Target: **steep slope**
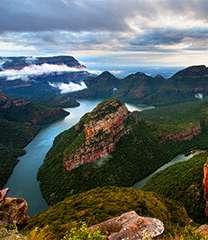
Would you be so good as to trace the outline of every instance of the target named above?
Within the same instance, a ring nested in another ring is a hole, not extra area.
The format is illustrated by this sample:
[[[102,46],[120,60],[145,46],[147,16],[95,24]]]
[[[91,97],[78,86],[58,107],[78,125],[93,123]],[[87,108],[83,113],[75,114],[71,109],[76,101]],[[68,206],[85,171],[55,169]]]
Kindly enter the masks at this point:
[[[198,155],[189,160],[185,162],[175,164],[175,165],[170,167],[165,170],[160,172],[151,178],[144,187],[144,190],[153,191],[162,195],[169,199],[173,199],[179,201],[184,205],[188,212],[189,216],[193,218],[196,222],[202,222],[207,220],[207,217],[205,215],[205,205],[206,207],[202,185],[203,181],[203,166],[207,160],[208,154],[207,152]]]
[[[171,232],[176,226],[181,227],[189,223],[191,221],[182,207],[170,201],[166,200],[151,192],[144,192],[144,191],[127,188],[106,187],[104,188],[99,188],[77,195],[66,198],[65,200],[50,208],[46,211],[30,219],[27,227],[26,228],[27,231],[36,227],[38,227],[43,231],[54,236],[54,239],[60,239],[70,228],[81,224],[79,223],[86,222],[88,226],[90,226],[132,210],[136,211],[139,215],[153,217],[157,218],[164,222],[165,226],[166,232]]]
[[[98,105],[92,112],[85,115],[77,125],[59,135],[55,140],[53,146],[47,155],[45,160],[39,172],[38,177],[43,194],[46,199],[49,203],[53,203],[62,200],[65,196],[84,191],[99,186],[113,185],[124,186],[131,186],[136,182],[149,174],[170,159],[158,137],[154,132],[151,126],[148,126],[140,117],[138,112],[133,113],[129,113],[124,105],[117,100],[112,100],[108,100]]]
[[[34,104],[28,101],[22,99],[18,99],[14,100],[8,97],[2,93],[0,93],[0,157],[0,187],[2,187],[6,182],[13,168],[17,162],[16,158],[20,155],[24,153],[23,149],[32,139],[37,133],[43,124],[49,123],[66,116],[68,113],[64,111],[60,108],[52,108]]]

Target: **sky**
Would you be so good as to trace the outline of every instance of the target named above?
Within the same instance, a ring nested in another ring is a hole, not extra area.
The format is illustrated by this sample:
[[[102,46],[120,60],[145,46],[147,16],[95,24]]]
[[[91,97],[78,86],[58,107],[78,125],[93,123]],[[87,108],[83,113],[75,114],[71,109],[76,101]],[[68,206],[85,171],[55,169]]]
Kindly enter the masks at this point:
[[[127,66],[183,66],[207,64],[208,60],[208,0],[0,0],[0,56],[40,56],[63,55],[72,55],[80,60],[84,63],[92,66],[98,64],[104,66],[112,65]]]

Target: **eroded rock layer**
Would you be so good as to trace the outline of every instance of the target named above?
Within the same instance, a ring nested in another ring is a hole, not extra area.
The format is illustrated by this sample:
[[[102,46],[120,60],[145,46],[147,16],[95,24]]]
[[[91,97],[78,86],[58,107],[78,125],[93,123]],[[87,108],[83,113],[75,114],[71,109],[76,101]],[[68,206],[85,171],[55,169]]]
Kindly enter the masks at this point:
[[[27,213],[28,207],[27,203],[24,199],[20,198],[7,197],[7,194],[9,190],[8,188],[6,189],[0,190],[0,225],[9,224],[26,224],[29,218]]]
[[[189,129],[176,133],[172,133],[164,136],[162,138],[163,141],[183,141],[190,140],[197,136],[201,133],[201,129],[200,124],[199,126],[193,127]]]
[[[83,164],[84,164],[96,161],[98,159],[105,157],[111,153],[115,150],[116,145],[121,137],[125,132],[124,125],[124,121],[128,115],[128,110],[125,105],[116,100],[109,100],[101,104],[90,113],[86,115],[79,125],[76,127],[78,131],[82,130],[83,136],[83,142],[79,148],[75,150],[72,154],[65,154],[65,158],[64,165],[66,170],[69,171]]]
[[[206,201],[205,210],[205,216],[208,217],[208,163],[205,163],[203,169],[203,175],[204,173],[203,182],[204,197],[205,203]]]

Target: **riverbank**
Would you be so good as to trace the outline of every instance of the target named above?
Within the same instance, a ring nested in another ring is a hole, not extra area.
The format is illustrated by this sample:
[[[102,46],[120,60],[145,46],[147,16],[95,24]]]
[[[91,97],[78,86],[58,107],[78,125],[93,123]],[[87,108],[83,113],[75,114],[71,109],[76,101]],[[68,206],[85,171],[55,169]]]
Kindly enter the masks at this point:
[[[27,201],[29,205],[29,212],[31,216],[47,208],[47,205],[44,200],[40,191],[39,184],[36,178],[37,173],[39,168],[42,164],[45,157],[52,145],[55,137],[60,133],[76,124],[83,115],[87,112],[91,111],[101,100],[80,100],[80,106],[76,108],[70,108],[64,109],[71,113],[66,118],[51,124],[42,129],[30,143],[25,147],[26,154],[20,158],[20,160],[16,166],[6,185],[7,188],[8,186],[11,190],[9,195],[14,196],[24,197]],[[136,110],[141,111],[145,108],[140,107],[140,108],[130,104],[127,105],[130,111]]]

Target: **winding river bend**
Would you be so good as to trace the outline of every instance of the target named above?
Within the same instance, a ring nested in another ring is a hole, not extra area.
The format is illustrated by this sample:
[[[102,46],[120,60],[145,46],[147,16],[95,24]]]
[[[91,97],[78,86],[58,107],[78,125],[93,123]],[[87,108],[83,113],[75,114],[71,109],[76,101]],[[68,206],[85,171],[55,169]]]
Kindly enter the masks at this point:
[[[46,155],[53,143],[54,138],[60,133],[76,124],[83,115],[87,112],[91,111],[101,100],[80,100],[80,106],[76,108],[69,108],[64,110],[71,112],[69,113],[71,114],[64,119],[47,126],[39,132],[37,136],[25,147],[26,154],[18,159],[20,160],[15,168],[6,185],[6,187],[10,187],[10,196],[15,196],[22,197],[26,199],[29,205],[29,214],[33,215],[47,208],[47,205],[41,194],[38,182],[36,178],[39,167],[41,166]],[[141,111],[147,108],[141,107],[136,107],[127,103],[128,110],[132,111],[136,110]],[[152,107],[147,107],[148,110]]]

